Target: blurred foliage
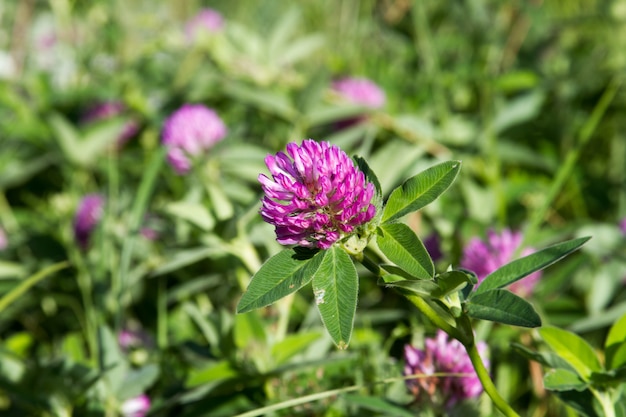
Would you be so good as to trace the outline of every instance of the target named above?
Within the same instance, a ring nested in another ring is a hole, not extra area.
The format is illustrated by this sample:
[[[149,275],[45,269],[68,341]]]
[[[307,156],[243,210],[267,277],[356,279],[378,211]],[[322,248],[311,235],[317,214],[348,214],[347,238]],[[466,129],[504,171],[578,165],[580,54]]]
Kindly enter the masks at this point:
[[[362,279],[354,337],[349,351],[337,351],[325,334],[307,290],[262,310],[235,316],[236,303],[262,261],[279,250],[272,229],[257,216],[260,188],[256,180],[266,154],[283,149],[287,142],[309,137],[329,141],[366,158],[386,191],[438,161],[452,158],[464,161],[459,180],[444,197],[407,220],[420,237],[438,234],[444,256],[437,264],[438,272],[458,263],[464,243],[491,228],[513,227],[524,230],[527,244],[540,248],[569,237],[594,236],[581,252],[548,270],[531,300],[546,323],[576,331],[595,349],[601,350],[611,324],[626,312],[626,244],[617,223],[626,216],[626,90],[621,86],[626,60],[626,0],[474,0],[470,1],[348,0],[257,1],[141,0],[25,0],[0,2],[0,225],[6,232],[9,246],[0,252],[0,296],[4,296],[46,267],[68,259],[71,266],[42,279],[4,309],[0,318],[0,414],[8,416],[114,416],[126,399],[146,392],[152,400],[151,416],[229,416],[272,405],[265,415],[342,416],[433,415],[410,397],[402,379],[402,344],[420,341],[433,327],[400,298],[379,288],[374,280]],[[527,415],[575,415],[541,387],[541,370],[511,349],[511,341],[531,350],[543,345],[537,332],[486,325],[479,328],[477,339],[488,340],[495,383],[513,407]],[[191,175],[178,177],[163,160],[160,133],[164,118],[188,101],[214,107],[230,131]],[[372,111],[344,103],[329,90],[330,81],[343,75],[369,77],[385,90],[386,108]],[[106,195],[105,214],[88,251],[80,251],[72,235],[72,220],[79,201],[88,192]],[[188,40],[183,25],[203,7],[212,7],[225,17],[225,30]],[[107,101],[121,101],[127,110],[106,120],[84,121],[90,106]],[[490,401],[482,400],[456,409],[457,415],[491,415]],[[144,335],[136,345],[124,350],[115,340],[122,329],[134,329]],[[124,146],[115,145],[122,128],[130,120],[140,128]],[[363,122],[338,130],[338,121],[366,113]],[[144,226],[159,236],[153,241],[140,233]],[[291,408],[285,401],[303,399]]]

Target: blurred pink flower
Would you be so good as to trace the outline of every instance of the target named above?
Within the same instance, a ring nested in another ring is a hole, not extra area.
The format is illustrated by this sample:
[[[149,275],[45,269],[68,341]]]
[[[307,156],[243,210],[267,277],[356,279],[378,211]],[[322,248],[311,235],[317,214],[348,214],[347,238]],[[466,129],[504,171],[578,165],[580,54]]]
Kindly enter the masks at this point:
[[[56,45],[58,38],[54,31],[49,31],[40,35],[36,40],[37,49],[42,50],[47,50],[51,49]]]
[[[125,350],[141,344],[141,337],[137,332],[125,329],[124,329],[119,332],[118,337],[118,342],[121,348]]]
[[[124,103],[117,101],[106,101],[94,105],[85,112],[81,119],[82,123],[91,123],[105,120],[122,115],[127,111],[127,109]],[[118,137],[118,146],[122,146],[131,138],[136,135],[139,129],[139,123],[135,120],[129,120],[124,126],[123,130]]]
[[[198,39],[202,33],[213,33],[221,31],[224,26],[224,19],[220,13],[210,8],[203,9],[197,14],[186,22],[185,27],[185,34],[188,41],[192,42]]]
[[[422,375],[426,377],[407,380],[406,385],[413,394],[423,400],[430,401],[434,404],[450,407],[463,400],[477,397],[484,391],[482,385],[476,374],[470,359],[463,345],[455,339],[449,339],[447,334],[440,329],[435,338],[426,338],[424,350],[418,349],[410,345],[405,345],[404,351],[405,357],[404,375]],[[486,367],[489,368],[489,361],[484,358],[487,351],[487,345],[483,342],[478,342],[477,347]],[[440,375],[427,377],[438,373],[449,374],[463,374],[466,376],[452,375]]]
[[[75,215],[73,227],[75,238],[82,250],[87,249],[91,235],[93,231],[100,221],[102,217],[105,200],[103,196],[99,194],[88,194],[80,202]]]
[[[146,394],[142,394],[138,396],[127,400],[121,405],[121,412],[124,417],[144,417],[147,413],[150,408],[150,399]]]
[[[162,142],[168,149],[167,159],[170,164],[179,175],[187,173],[191,168],[190,157],[199,156],[205,153],[226,136],[227,130],[225,125],[215,111],[200,104],[185,104],[169,116],[165,122],[162,133]]]
[[[140,230],[140,234],[146,239],[152,241],[157,240],[160,236],[162,228],[161,221],[158,216],[148,213],[144,217],[143,225]]]
[[[345,100],[351,103],[375,109],[383,107],[386,101],[386,97],[384,92],[379,86],[369,79],[363,78],[357,78],[347,77],[334,81],[332,84],[332,89]]]
[[[128,326],[122,329],[118,334],[118,343],[121,348],[126,351],[139,347],[151,347],[154,345],[154,341],[150,335],[136,322],[130,322]]]
[[[483,241],[478,238],[472,238],[464,249],[461,261],[460,266],[476,273],[479,285],[486,276],[502,266],[514,260],[513,256],[521,243],[522,235],[520,232],[513,232],[509,229],[504,229],[501,233],[497,233],[491,230],[487,232],[487,240]],[[540,270],[510,285],[509,289],[513,292],[522,297],[529,296],[538,282],[542,274]],[[532,248],[524,248],[521,252],[520,256],[527,256],[536,251]]]
[[[8,246],[8,239],[6,233],[3,228],[0,227],[0,250],[3,250],[7,248]]]
[[[622,232],[622,233],[626,234],[626,217],[622,219],[619,224],[620,229]]]
[[[365,78],[346,77],[332,82],[332,90],[340,96],[345,101],[351,104],[364,106],[373,109],[377,109],[383,107],[386,101],[386,97],[384,92],[380,87],[370,80]],[[365,120],[365,116],[355,117],[343,120],[337,123],[337,128],[345,128]]]

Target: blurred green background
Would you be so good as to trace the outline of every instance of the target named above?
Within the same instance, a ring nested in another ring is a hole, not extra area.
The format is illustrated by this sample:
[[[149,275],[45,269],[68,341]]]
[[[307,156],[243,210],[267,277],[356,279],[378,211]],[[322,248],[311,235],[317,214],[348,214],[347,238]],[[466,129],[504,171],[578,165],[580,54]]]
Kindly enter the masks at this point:
[[[462,173],[450,192],[408,222],[422,238],[439,235],[444,256],[437,264],[439,272],[458,263],[466,241],[491,229],[511,228],[525,231],[525,244],[540,248],[570,236],[594,236],[581,252],[547,271],[531,300],[546,322],[576,331],[599,348],[611,323],[626,311],[626,251],[619,221],[626,216],[626,93],[622,85],[626,63],[626,0],[443,1],[373,0],[262,1],[20,0],[0,3],[0,223],[9,243],[0,252],[0,293],[3,297],[25,288],[0,309],[0,414],[8,416],[115,416],[126,399],[145,393],[151,398],[151,416],[230,416],[300,398],[303,403],[266,411],[264,415],[321,416],[435,415],[436,411],[412,401],[402,381],[402,344],[422,338],[433,329],[402,300],[363,274],[354,339],[347,352],[338,352],[324,333],[309,294],[302,290],[289,302],[244,315],[234,315],[236,303],[259,263],[279,250],[272,229],[260,219],[258,173],[267,171],[262,158],[304,138],[327,140],[367,159],[387,193],[408,177],[443,159],[463,160]],[[477,335],[490,343],[493,376],[506,399],[526,416],[577,415],[540,387],[541,373],[510,348],[512,341],[537,346],[534,332],[483,325]],[[228,128],[228,134],[192,174],[178,177],[164,161],[160,137],[164,119],[184,103],[202,103],[216,110]],[[331,81],[344,76],[367,77],[386,93],[386,105],[378,110],[347,104],[330,91]],[[105,212],[88,251],[80,251],[72,234],[72,220],[81,197],[93,193],[106,195]],[[185,34],[186,22],[207,6],[224,16],[224,29],[189,39]],[[85,117],[91,107],[102,102],[121,102],[124,110],[95,122]],[[492,415],[487,398],[457,409],[457,415]],[[131,349],[119,347],[118,334],[129,329],[143,336]],[[129,122],[137,129],[125,145],[114,145]],[[67,259],[70,266],[45,276],[32,275]],[[339,130],[341,120],[367,114],[362,122]],[[141,237],[142,226],[156,231],[157,239]],[[335,395],[331,389],[356,388]]]

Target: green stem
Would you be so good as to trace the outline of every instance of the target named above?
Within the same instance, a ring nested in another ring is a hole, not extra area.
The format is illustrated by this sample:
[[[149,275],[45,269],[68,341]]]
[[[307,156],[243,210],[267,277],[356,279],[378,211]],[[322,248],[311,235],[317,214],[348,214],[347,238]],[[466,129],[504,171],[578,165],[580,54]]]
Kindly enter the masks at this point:
[[[398,291],[413,304],[432,322],[437,326],[456,339],[463,339],[463,337],[457,329],[447,322],[422,298],[410,293]],[[369,270],[374,273],[377,277],[381,277],[387,273],[368,257],[362,253],[353,257]]]
[[[42,280],[56,272],[69,266],[68,261],[64,261],[49,266],[35,274],[24,280],[18,285],[0,298],[0,314],[10,305],[33,286]]]
[[[587,120],[581,129],[576,147],[569,151],[565,161],[561,166],[551,187],[543,203],[539,209],[535,210],[525,231],[523,241],[518,247],[523,248],[526,242],[530,242],[544,220],[553,202],[556,198],[566,182],[571,176],[575,168],[580,155],[583,149],[588,143],[620,87],[621,81],[615,78],[609,84]]]
[[[99,353],[97,331],[97,318],[96,311],[94,306],[92,292],[93,288],[91,276],[89,274],[84,268],[79,268],[77,278],[77,282],[82,299],[85,317],[85,321],[87,328],[87,343],[89,351],[90,360],[97,361]]]
[[[411,294],[402,293],[406,298],[422,312],[431,322],[451,336],[458,340],[464,339],[463,335],[454,327],[447,322],[421,297]]]
[[[161,149],[153,151],[142,177],[141,182],[131,209],[129,224],[130,235],[124,241],[121,252],[120,259],[118,291],[115,295],[118,300],[118,308],[116,312],[115,328],[121,328],[122,310],[124,303],[127,286],[129,282],[129,276],[131,267],[131,263],[136,241],[150,198],[155,187],[158,175],[165,156],[166,148],[162,147]]]
[[[492,400],[494,404],[505,416],[520,417],[507,402],[502,397],[497,390],[480,356],[475,342],[472,339],[471,343],[464,345],[478,377],[485,391]]]
[[[589,389],[596,398],[600,404],[602,408],[604,417],[616,417],[615,407],[614,406],[610,395],[594,389]]]
[[[413,37],[417,54],[421,59],[423,63],[425,72],[431,89],[434,103],[441,125],[445,128],[450,117],[450,110],[448,106],[444,88],[441,81],[441,71],[437,51],[432,42],[433,36],[430,26],[425,2],[420,0],[414,0],[413,5],[412,20],[414,33]]]
[[[166,349],[168,344],[167,331],[167,291],[165,277],[163,276],[157,278],[158,282],[157,309],[157,344],[161,350]]]

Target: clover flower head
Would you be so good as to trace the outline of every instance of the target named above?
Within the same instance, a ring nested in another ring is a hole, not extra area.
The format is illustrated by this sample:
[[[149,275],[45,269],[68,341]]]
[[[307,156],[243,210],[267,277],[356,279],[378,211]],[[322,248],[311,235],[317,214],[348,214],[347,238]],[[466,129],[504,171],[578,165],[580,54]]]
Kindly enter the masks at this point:
[[[472,271],[476,273],[479,285],[485,277],[497,269],[513,260],[513,255],[520,246],[522,239],[522,234],[519,232],[514,232],[509,229],[504,229],[500,234],[492,230],[487,232],[487,240],[484,241],[478,238],[472,238],[464,248],[463,255],[460,263],[461,267]],[[509,289],[513,292],[521,296],[526,296],[530,295],[541,277],[542,273],[538,271],[510,285]],[[524,248],[521,253],[521,256],[526,256],[536,251],[532,248]]]
[[[459,341],[449,338],[445,332],[439,330],[435,338],[426,338],[424,350],[406,344],[404,350],[405,362],[404,375],[423,375],[424,377],[407,381],[407,387],[417,397],[428,400],[436,404],[444,405],[449,408],[463,400],[477,397],[483,392],[483,387],[463,346]],[[484,359],[487,349],[485,342],[478,342],[477,347],[486,367],[490,366],[489,362]],[[448,376],[442,374],[453,374]]]
[[[623,234],[626,234],[626,217],[622,219],[619,224],[619,227]]]
[[[121,408],[121,414],[125,417],[144,417],[147,413],[150,408],[150,399],[146,394],[142,394],[138,396],[127,400],[122,403]]]
[[[91,123],[109,119],[123,114],[128,110],[125,104],[119,101],[105,101],[96,104],[88,109],[81,119],[82,123]],[[119,134],[117,143],[120,147],[131,138],[136,135],[139,129],[139,123],[135,120],[129,120],[124,126],[122,132]]]
[[[168,149],[167,159],[170,164],[179,175],[187,173],[191,168],[191,162],[190,157],[198,156],[205,153],[226,136],[227,130],[225,125],[215,111],[200,104],[185,104],[169,116],[164,125],[162,135],[162,142]]]
[[[365,78],[357,78],[347,77],[334,81],[332,84],[332,89],[347,101],[353,104],[362,105],[373,109],[380,108],[385,104],[386,98],[384,91],[380,87],[370,80]]]
[[[185,25],[185,34],[188,41],[191,42],[195,40],[200,36],[202,32],[211,33],[215,33],[221,31],[224,26],[224,19],[220,13],[210,8],[203,8],[200,12],[190,19],[189,19]]]
[[[74,231],[74,236],[80,247],[84,250],[88,247],[91,234],[102,218],[104,205],[105,201],[103,196],[99,194],[88,194],[80,202],[75,215],[73,227]]]
[[[286,146],[287,153],[279,152],[275,155],[269,155],[264,159],[272,178],[260,173],[258,178],[265,193],[260,213],[265,221],[275,226],[278,243],[285,245],[293,244],[305,247],[327,249],[340,239],[354,232],[360,226],[368,222],[374,217],[376,210],[371,201],[374,194],[374,185],[366,180],[364,173],[357,168],[351,158],[338,147],[325,142],[319,142],[309,139],[303,141],[301,145],[290,143]]]

